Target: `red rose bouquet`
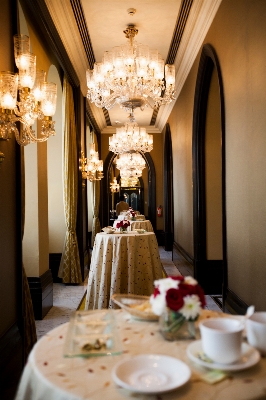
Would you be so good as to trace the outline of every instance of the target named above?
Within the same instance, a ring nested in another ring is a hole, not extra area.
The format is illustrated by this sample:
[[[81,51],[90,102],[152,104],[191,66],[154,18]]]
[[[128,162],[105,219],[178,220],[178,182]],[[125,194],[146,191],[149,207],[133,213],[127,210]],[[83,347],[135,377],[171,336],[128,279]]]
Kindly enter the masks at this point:
[[[190,339],[195,337],[195,329],[194,322],[198,317],[202,309],[205,305],[205,296],[203,290],[195,279],[190,276],[186,277],[180,276],[171,276],[164,279],[158,280],[154,282],[155,286],[154,292],[150,299],[152,309],[155,314],[160,316],[160,321],[161,332],[167,340],[186,339]]]
[[[116,228],[121,230],[122,231],[126,231],[127,229],[130,225],[130,221],[126,220],[122,220],[118,222],[117,221]]]
[[[155,281],[155,287],[154,292],[150,299],[153,311],[157,315],[161,315],[166,308],[178,313],[182,314],[185,319],[195,321],[198,317],[202,308],[206,305],[204,292],[196,280],[192,277],[175,276],[171,276],[167,278]]]

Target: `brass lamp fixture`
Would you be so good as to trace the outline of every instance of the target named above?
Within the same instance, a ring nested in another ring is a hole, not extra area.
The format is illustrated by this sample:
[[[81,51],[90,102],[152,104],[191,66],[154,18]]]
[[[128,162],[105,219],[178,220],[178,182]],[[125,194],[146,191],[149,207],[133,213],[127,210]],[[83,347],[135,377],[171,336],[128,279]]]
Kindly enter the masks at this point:
[[[104,177],[103,172],[103,161],[99,159],[99,155],[97,151],[95,151],[95,145],[93,142],[90,146],[90,149],[89,154],[90,154],[89,158],[85,158],[85,156],[83,151],[81,152],[80,165],[80,169],[82,173],[82,179],[87,180],[91,181],[89,182],[100,180]]]
[[[110,188],[111,192],[114,193],[119,192],[120,187],[118,183],[117,184],[117,180],[114,176],[113,181],[112,183],[111,181]]]
[[[88,69],[86,73],[88,90],[87,98],[97,106],[101,108],[105,107],[108,110],[118,103],[124,110],[131,111],[139,106],[142,110],[146,107],[156,108],[169,103],[175,99],[175,66],[170,64],[164,65],[164,61],[158,51],[149,49],[146,45],[139,44],[134,41],[134,37],[138,34],[138,29],[133,25],[128,25],[127,29],[123,31],[128,40],[127,44],[115,47],[110,51],[104,51],[102,62],[94,63],[94,69]]]
[[[6,71],[0,73],[0,140],[8,140],[13,131],[17,141],[20,145],[24,146],[30,143],[43,142],[47,140],[51,135],[55,135],[54,122],[52,118],[56,110],[57,88],[56,84],[46,82],[45,79],[46,72],[39,70],[36,71],[36,56],[30,52],[30,40],[28,36],[24,35],[14,35],[14,51],[15,61],[19,74]],[[37,119],[41,121],[41,130],[40,137],[36,136],[32,126]],[[22,122],[22,128],[20,133],[16,126],[16,122]]]

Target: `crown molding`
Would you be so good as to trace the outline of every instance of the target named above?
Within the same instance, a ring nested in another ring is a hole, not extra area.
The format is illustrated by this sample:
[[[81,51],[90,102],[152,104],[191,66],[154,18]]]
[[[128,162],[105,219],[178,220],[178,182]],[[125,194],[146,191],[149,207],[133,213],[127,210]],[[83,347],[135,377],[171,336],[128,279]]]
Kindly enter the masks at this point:
[[[67,53],[80,82],[80,88],[82,93],[85,98],[87,91],[86,77],[84,72],[89,68],[89,64],[87,58],[84,48],[77,25],[76,21],[71,4],[69,0],[59,0],[55,1],[51,0],[45,0],[45,2],[58,33]]]
[[[103,134],[107,134],[111,135],[116,133],[116,128],[119,126],[107,126],[100,132]],[[145,126],[146,132],[149,134],[155,134],[160,133],[160,130],[154,126]]]
[[[192,5],[184,32],[177,54],[175,61],[176,75],[176,83],[175,87],[176,93],[176,99],[177,99],[182,89],[190,70],[191,69],[207,33],[219,7],[222,1],[223,0],[214,0],[210,1],[200,0],[194,0]],[[160,107],[157,118],[156,127],[161,131],[164,127],[175,104],[176,100],[167,105]]]

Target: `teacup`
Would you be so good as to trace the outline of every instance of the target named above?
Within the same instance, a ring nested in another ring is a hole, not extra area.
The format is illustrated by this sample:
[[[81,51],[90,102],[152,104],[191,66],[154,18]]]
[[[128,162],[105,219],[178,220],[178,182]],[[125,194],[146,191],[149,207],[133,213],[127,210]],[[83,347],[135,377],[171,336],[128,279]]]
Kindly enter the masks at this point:
[[[259,350],[262,355],[266,355],[266,312],[255,312],[246,322],[246,330],[248,343],[252,346]]]
[[[214,362],[224,364],[230,364],[235,362],[240,359],[241,355],[242,334],[244,327],[241,322],[233,319],[225,318],[212,318],[203,321],[199,324],[202,342],[202,347],[205,354],[208,357]]]

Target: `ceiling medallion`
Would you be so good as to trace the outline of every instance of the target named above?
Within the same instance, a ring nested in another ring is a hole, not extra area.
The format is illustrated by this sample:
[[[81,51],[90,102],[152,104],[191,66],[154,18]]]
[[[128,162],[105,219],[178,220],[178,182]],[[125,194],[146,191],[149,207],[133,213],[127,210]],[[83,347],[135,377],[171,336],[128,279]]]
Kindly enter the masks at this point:
[[[134,25],[129,25],[124,32],[129,43],[123,45],[114,47],[111,51],[104,51],[102,63],[94,63],[94,69],[86,71],[88,91],[87,98],[98,107],[104,107],[108,110],[118,104],[126,111],[131,111],[138,107],[143,110],[146,107],[157,108],[164,104],[168,104],[175,99],[175,66],[168,64],[164,65],[164,61],[158,51],[149,49],[146,45],[139,44],[133,40],[138,31]]]

